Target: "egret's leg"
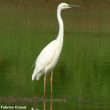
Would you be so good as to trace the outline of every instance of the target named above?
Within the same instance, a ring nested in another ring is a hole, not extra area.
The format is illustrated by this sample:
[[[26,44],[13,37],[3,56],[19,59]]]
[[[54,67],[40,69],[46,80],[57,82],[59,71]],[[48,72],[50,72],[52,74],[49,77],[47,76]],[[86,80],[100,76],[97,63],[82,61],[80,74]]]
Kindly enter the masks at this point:
[[[51,89],[51,100],[52,98],[52,86],[53,76],[53,72],[52,70],[50,79]]]
[[[45,101],[44,99],[44,106],[43,110],[46,110],[46,106]]]
[[[45,100],[45,96],[46,88],[46,73],[44,76],[44,98]]]
[[[50,101],[50,110],[54,109],[53,108],[52,103],[53,105],[52,98]]]

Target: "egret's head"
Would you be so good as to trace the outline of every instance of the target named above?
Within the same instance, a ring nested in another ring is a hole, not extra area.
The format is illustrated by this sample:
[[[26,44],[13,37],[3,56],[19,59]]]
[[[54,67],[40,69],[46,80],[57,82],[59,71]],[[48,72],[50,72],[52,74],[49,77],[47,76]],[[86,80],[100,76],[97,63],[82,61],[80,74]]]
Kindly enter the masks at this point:
[[[61,10],[70,8],[75,7],[79,7],[81,6],[74,5],[70,5],[66,3],[60,3],[58,7],[60,10],[61,8]]]

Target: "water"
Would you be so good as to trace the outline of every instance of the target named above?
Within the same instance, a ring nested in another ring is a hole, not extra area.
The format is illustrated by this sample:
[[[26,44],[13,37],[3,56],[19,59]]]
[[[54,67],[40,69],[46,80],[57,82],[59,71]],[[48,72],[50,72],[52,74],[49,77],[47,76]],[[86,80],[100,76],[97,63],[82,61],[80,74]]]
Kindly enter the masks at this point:
[[[110,76],[110,34],[108,30],[110,29],[107,25],[109,16],[107,12],[106,17],[103,17],[103,13],[90,13],[90,16],[86,16],[85,12],[80,10],[79,14],[75,13],[76,9],[75,8],[74,15],[72,11],[68,12],[66,11],[63,17],[65,22],[65,32],[64,45],[62,53],[58,63],[54,71],[53,80],[53,98],[51,102],[50,97],[50,87],[49,74],[47,78],[46,97],[46,101],[43,100],[43,77],[38,81],[31,82],[32,69],[31,68],[34,63],[37,56],[43,47],[55,38],[57,31],[56,26],[55,28],[56,23],[55,14],[51,14],[47,7],[44,12],[36,9],[36,7],[29,7],[27,8],[20,5],[22,7],[17,7],[17,5],[10,6],[10,4],[4,3],[1,7],[0,30],[1,37],[0,38],[0,106],[5,105],[26,106],[28,110],[32,109],[47,110],[67,110],[71,109],[82,110],[106,110],[110,109],[110,80],[109,82]],[[100,24],[90,24],[93,26],[95,25],[95,29],[92,27],[89,27],[89,22],[86,22],[89,18],[91,22],[93,18],[95,20]],[[85,27],[82,22],[82,18],[85,21]],[[51,10],[54,12],[55,8]],[[36,11],[38,15],[35,15]],[[70,18],[67,16],[73,16]],[[70,24],[74,22],[74,25]],[[95,17],[91,16],[95,15]]]

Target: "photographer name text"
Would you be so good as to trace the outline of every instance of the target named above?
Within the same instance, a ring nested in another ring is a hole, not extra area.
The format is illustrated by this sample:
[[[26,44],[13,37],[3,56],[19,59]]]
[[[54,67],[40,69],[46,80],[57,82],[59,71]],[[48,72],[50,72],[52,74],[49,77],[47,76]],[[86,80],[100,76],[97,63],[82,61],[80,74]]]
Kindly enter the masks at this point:
[[[2,105],[0,106],[1,110],[26,110],[28,108],[26,106],[14,105],[15,106],[11,105]]]

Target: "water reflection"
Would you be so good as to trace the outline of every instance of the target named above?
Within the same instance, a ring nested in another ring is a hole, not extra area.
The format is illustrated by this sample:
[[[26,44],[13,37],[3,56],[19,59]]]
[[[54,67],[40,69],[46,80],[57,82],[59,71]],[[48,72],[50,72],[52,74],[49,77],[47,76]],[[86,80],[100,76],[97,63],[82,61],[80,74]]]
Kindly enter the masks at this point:
[[[37,108],[33,108],[32,106],[31,110],[40,110]]]
[[[50,110],[53,110],[53,106],[52,99],[50,101]]]
[[[43,110],[46,110],[46,103],[44,99],[44,103]]]
[[[53,110],[53,100],[52,102],[53,99],[52,98],[49,100],[44,99],[43,102],[43,110],[46,110],[46,102],[50,101],[50,110]]]
[[[53,110],[53,100],[52,102],[53,99],[51,97],[50,102],[50,110]],[[46,110],[46,100],[44,100],[43,106],[43,110]]]
[[[53,110],[53,103],[52,100],[54,99],[50,99],[50,110]],[[43,100],[43,109],[42,110],[46,110],[46,100]],[[37,108],[33,107],[32,106],[31,110],[39,110],[41,109],[39,109],[36,107]]]

